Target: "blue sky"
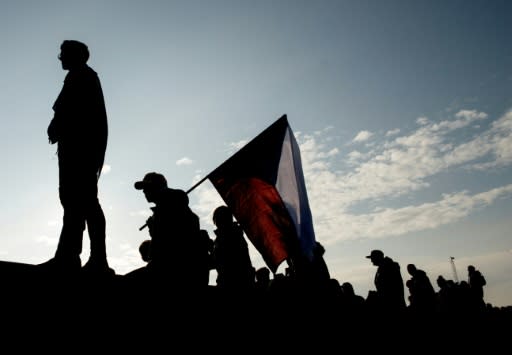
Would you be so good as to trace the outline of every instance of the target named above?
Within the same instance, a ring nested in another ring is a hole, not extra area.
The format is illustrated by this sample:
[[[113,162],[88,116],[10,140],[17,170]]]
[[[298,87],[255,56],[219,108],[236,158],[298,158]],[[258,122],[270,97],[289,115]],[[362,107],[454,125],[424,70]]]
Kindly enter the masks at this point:
[[[149,214],[149,205],[132,184],[150,170],[165,174],[171,186],[186,190],[283,114],[287,114],[300,146],[317,239],[326,247],[326,261],[334,278],[352,282],[357,293],[365,296],[372,287],[375,269],[365,256],[376,247],[400,263],[405,280],[407,263],[414,263],[427,272],[433,281],[439,274],[453,279],[449,256],[454,256],[459,279],[467,279],[466,265],[473,264],[486,276],[485,300],[497,306],[512,305],[512,221],[512,45],[512,3],[505,1],[36,1],[15,0],[0,3],[0,77],[0,116],[2,123],[0,151],[2,198],[0,202],[0,260],[39,263],[53,256],[61,226],[62,210],[59,201],[55,147],[47,143],[46,128],[52,116],[51,107],[60,90],[65,74],[57,58],[61,41],[72,38],[85,42],[91,51],[90,66],[98,72],[104,89],[110,127],[105,171],[100,181],[100,200],[106,212],[109,263],[121,274],[142,265],[137,249],[148,231],[137,231]],[[212,234],[211,212],[222,201],[207,181],[190,194],[192,208],[202,217],[202,226]],[[263,266],[261,258],[252,250],[254,266]],[[83,262],[87,261],[87,234],[85,238]]]

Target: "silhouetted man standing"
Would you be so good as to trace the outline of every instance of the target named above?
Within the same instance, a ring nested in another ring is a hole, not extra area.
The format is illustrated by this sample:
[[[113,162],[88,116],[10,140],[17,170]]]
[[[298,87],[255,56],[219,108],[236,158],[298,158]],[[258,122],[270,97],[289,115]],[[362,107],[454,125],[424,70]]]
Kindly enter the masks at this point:
[[[59,185],[59,196],[64,212],[62,229],[55,257],[45,264],[64,270],[80,270],[83,233],[87,224],[90,241],[90,258],[84,267],[84,271],[99,272],[113,272],[108,266],[106,254],[105,218],[97,196],[99,179],[103,165],[107,142],[108,130],[106,110],[101,85],[97,73],[86,64],[89,58],[89,52],[86,44],[72,40],[66,40],[61,44],[59,57],[63,69],[68,71],[61,91],[53,106],[54,116],[47,131],[50,144],[58,143]]]
[[[400,265],[395,261],[389,257],[384,255],[381,250],[372,250],[371,254],[367,256],[371,261],[373,265],[377,266],[377,271],[375,275],[374,282],[376,289],[376,293],[372,302],[377,302],[372,305],[376,307],[375,311],[390,315],[399,316],[406,308],[404,293],[404,285],[402,275],[401,277]]]

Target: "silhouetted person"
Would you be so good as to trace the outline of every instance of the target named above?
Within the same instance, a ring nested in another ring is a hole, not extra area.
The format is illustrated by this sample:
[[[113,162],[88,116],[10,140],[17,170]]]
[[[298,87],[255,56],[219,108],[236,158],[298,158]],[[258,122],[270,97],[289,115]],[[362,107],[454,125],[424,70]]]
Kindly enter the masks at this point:
[[[49,143],[58,145],[57,149],[59,172],[59,195],[63,210],[63,224],[58,245],[54,258],[42,265],[55,267],[61,270],[78,270],[81,266],[82,239],[86,224],[90,240],[90,257],[83,270],[94,272],[113,272],[108,266],[106,252],[105,217],[98,199],[98,181],[102,170],[107,143],[108,130],[106,109],[101,85],[97,73],[86,64],[89,58],[88,46],[78,41],[66,40],[61,44],[59,57],[63,69],[68,71],[61,91],[53,106],[54,116],[47,129]]]
[[[213,259],[215,267],[217,271],[217,278],[216,283],[221,289],[230,291],[237,290],[247,290],[254,286],[254,269],[250,257],[247,243],[244,237],[242,228],[236,223],[230,210],[227,206],[221,206],[216,208],[213,214],[213,222],[217,228],[214,231],[216,237],[214,241],[213,254]]]
[[[399,264],[389,257],[385,257],[382,251],[378,250],[372,250],[371,254],[367,256],[374,265],[378,267],[374,280],[376,291],[375,296],[370,297],[377,303],[373,305],[378,313],[385,313],[388,315],[399,315],[405,309],[404,286],[403,279],[401,275]]]
[[[313,276],[315,280],[321,282],[325,282],[331,279],[327,264],[326,263],[324,258],[325,250],[323,246],[320,242],[316,241],[313,251],[313,258],[311,264]]]
[[[417,268],[414,264],[407,264],[407,270],[411,277],[406,283],[410,294],[409,301],[410,299],[410,309],[416,314],[431,316],[435,310],[436,298],[436,293],[425,271]]]
[[[468,276],[468,282],[470,290],[470,295],[472,300],[472,304],[477,308],[481,308],[485,306],[484,297],[484,293],[483,288],[486,284],[486,280],[479,270],[478,270],[472,265],[467,266]]]
[[[131,271],[127,273],[123,276],[123,279],[129,281],[127,282],[136,283],[134,287],[145,287],[144,282],[148,281],[148,274],[147,263],[149,263],[151,259],[151,245],[152,243],[150,239],[146,239],[140,244],[138,249],[142,260],[146,263],[146,265]]]
[[[145,240],[140,244],[139,248],[139,252],[143,261],[147,263],[151,260],[151,240],[147,239],[149,240]]]
[[[151,257],[147,266],[152,278],[165,288],[163,282],[172,282],[176,287],[186,291],[186,287],[207,286],[204,274],[203,264],[204,260],[204,249],[201,245],[201,234],[199,218],[190,208],[188,196],[183,190],[169,188],[163,175],[155,172],[151,172],[146,174],[142,180],[135,183],[134,187],[138,190],[142,190],[147,201],[155,204],[151,209],[154,214],[147,219],[147,224],[151,238]]]
[[[356,321],[360,317],[364,316],[365,305],[365,301],[364,297],[356,294],[352,284],[349,282],[344,282],[340,287],[342,292],[341,297],[341,305],[346,317],[352,322]]]

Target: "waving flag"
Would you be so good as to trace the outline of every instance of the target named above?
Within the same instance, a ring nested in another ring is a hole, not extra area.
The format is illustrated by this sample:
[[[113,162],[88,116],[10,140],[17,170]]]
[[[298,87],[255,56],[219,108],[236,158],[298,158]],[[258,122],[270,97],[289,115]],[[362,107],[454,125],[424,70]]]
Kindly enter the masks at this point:
[[[299,254],[312,260],[315,241],[313,225],[302,168],[299,148],[285,114],[207,176],[244,230],[247,236],[262,256],[269,268],[275,272],[282,261]]]

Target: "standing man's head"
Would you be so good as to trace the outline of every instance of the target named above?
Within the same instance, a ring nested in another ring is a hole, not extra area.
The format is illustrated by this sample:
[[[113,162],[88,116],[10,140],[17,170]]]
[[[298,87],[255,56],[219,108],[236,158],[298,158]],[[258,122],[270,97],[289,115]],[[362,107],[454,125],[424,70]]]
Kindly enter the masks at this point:
[[[89,58],[89,51],[87,45],[81,42],[74,40],[64,40],[60,47],[60,53],[58,57],[64,70],[71,70],[86,65]]]

